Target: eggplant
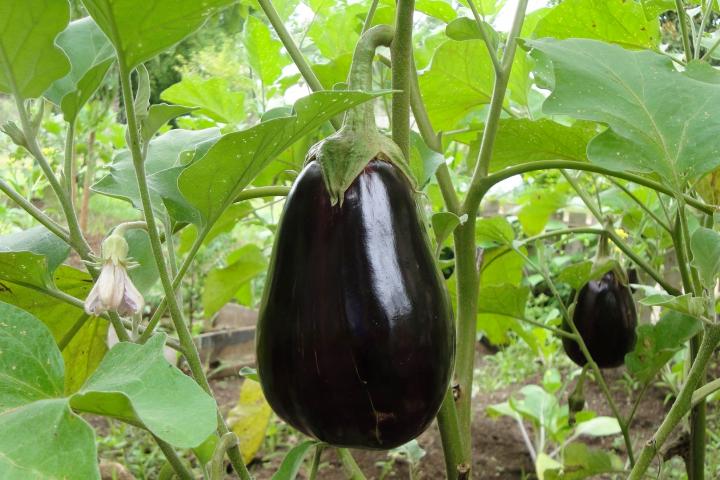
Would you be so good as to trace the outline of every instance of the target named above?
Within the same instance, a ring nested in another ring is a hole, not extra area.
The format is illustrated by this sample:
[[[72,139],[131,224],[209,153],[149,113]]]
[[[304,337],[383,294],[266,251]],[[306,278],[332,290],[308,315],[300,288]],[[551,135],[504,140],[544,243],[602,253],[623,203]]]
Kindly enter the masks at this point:
[[[287,198],[277,232],[257,327],[257,367],[265,397],[277,415],[299,431],[334,446],[373,449],[391,449],[412,440],[426,429],[439,410],[450,381],[455,349],[455,338],[451,309],[441,276],[428,245],[427,234],[419,216],[412,187],[403,173],[392,164],[377,158],[369,162],[345,192],[340,202],[332,203],[319,162],[309,161],[298,177]]]
[[[579,294],[573,315],[573,321],[592,358],[600,368],[614,368],[623,364],[625,355],[633,350],[637,339],[636,335],[637,317],[635,306],[629,287],[619,279],[623,275],[612,270],[603,275],[600,280],[592,280],[583,286]],[[582,367],[588,362],[576,341],[563,337],[562,341],[565,352],[573,362]],[[565,331],[571,331],[566,321],[562,326]]]

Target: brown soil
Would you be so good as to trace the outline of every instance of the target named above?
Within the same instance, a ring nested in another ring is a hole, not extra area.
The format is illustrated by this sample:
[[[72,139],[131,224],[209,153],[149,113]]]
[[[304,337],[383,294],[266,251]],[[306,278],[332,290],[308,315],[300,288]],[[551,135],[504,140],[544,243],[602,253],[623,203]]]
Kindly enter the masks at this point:
[[[490,394],[479,394],[474,401],[473,439],[474,456],[473,479],[511,480],[535,478],[533,462],[525,447],[519,430],[514,421],[508,418],[490,419],[486,413],[486,407],[504,401],[525,384],[541,384],[542,374],[538,373],[520,384],[496,391]],[[638,409],[632,428],[636,445],[640,445],[649,438],[663,417],[667,407],[663,402],[666,391],[654,388],[648,391]],[[421,461],[415,479],[445,479],[445,471],[441,441],[437,427],[434,423],[430,429],[418,438],[419,445],[427,452]],[[381,480],[382,463],[389,461],[386,452],[356,450],[352,454],[369,480]],[[285,451],[277,451],[271,456],[261,449],[257,459],[250,465],[251,473],[259,480],[270,479],[282,461]],[[213,388],[224,411],[230,409],[237,400],[239,387],[243,381],[239,378],[228,378],[213,382]],[[328,448],[323,454],[319,478],[326,480],[345,480],[347,477],[335,452]],[[624,412],[630,411],[632,401],[622,380],[622,370],[606,372],[607,380],[620,409]],[[590,409],[601,415],[612,415],[596,384],[586,384],[586,409]],[[391,472],[385,478],[409,479],[407,465],[396,461]],[[611,438],[592,442],[596,446],[610,449],[614,446]],[[617,454],[624,456],[624,448],[615,450]],[[306,478],[304,468],[298,478]],[[479,356],[478,364],[482,364],[484,356]]]

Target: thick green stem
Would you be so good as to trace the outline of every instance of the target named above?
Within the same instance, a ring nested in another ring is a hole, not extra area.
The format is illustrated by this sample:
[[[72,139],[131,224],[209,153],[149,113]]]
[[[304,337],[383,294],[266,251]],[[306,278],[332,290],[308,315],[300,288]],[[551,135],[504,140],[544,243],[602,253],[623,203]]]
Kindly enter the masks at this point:
[[[695,406],[704,401],[707,397],[720,389],[720,377],[706,384],[701,387],[696,389],[692,396],[692,406]]]
[[[463,440],[461,436],[458,421],[457,412],[452,385],[447,391],[442,405],[437,417],[443,449],[446,471],[446,475],[449,480],[456,480],[460,468],[464,468],[463,444]]]
[[[670,410],[651,440],[647,442],[627,480],[639,480],[643,479],[648,468],[664,443],[691,408],[694,390],[700,382],[705,373],[706,367],[720,339],[720,325],[711,325],[706,327],[697,356],[692,365],[686,381],[675,400]]]
[[[193,376],[198,383],[208,394],[213,395],[201,363],[197,349],[176,298],[174,289],[163,253],[158,227],[151,204],[137,122],[135,117],[134,102],[130,77],[131,73],[125,66],[124,58],[119,53],[120,77],[123,101],[126,110],[128,126],[129,145],[135,171],[141,202],[152,250],[173,323],[185,356]],[[239,448],[235,447],[229,450],[229,455],[234,468],[243,479],[250,479],[249,473],[242,460]],[[230,432],[218,410],[219,433],[223,435]]]
[[[224,461],[225,455],[229,449],[237,445],[239,441],[237,436],[235,433],[229,432],[222,436],[218,443],[212,456],[210,478],[212,480],[222,480],[225,478]]]
[[[195,478],[187,467],[183,463],[177,454],[170,445],[154,435],[153,436],[169,463],[178,477],[182,480],[193,480]]]
[[[78,319],[71,327],[62,338],[58,343],[58,347],[62,352],[74,337],[85,324],[89,318],[89,314],[83,313]]]
[[[392,77],[392,87],[394,91],[392,98],[392,139],[400,148],[406,159],[409,159],[410,147],[410,68],[414,69],[412,49],[412,37],[414,6],[416,0],[397,0],[395,31],[391,45]]]
[[[693,58],[691,49],[690,38],[687,21],[688,21],[687,14],[684,7],[683,0],[675,0],[675,3],[678,17],[678,21],[680,25],[683,47],[685,55],[685,61],[688,62]]]

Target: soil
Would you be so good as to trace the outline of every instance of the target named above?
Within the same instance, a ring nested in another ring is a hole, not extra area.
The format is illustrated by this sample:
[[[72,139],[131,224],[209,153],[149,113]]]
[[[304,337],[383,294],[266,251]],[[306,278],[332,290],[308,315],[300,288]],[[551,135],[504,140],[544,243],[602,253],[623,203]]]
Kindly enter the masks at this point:
[[[474,414],[472,427],[474,455],[473,479],[511,480],[535,478],[533,462],[525,447],[519,428],[514,421],[506,417],[492,419],[485,413],[488,406],[505,401],[525,384],[542,384],[542,371],[521,383],[487,394],[478,394],[473,403]],[[668,407],[664,402],[667,391],[652,387],[646,394],[638,409],[632,428],[637,445],[651,436]],[[421,460],[414,479],[445,479],[445,469],[439,432],[435,423],[417,440],[427,454]],[[369,480],[381,480],[382,465],[388,462],[387,452],[355,450],[353,456]],[[277,451],[272,456],[261,450],[250,466],[251,473],[259,480],[270,479],[279,466],[284,456],[285,451]],[[236,376],[213,382],[213,388],[223,411],[229,410],[236,402],[242,380]],[[607,381],[621,411],[626,412],[631,408],[632,399],[622,379],[623,373],[622,369],[606,371]],[[325,449],[318,477],[324,480],[343,480],[347,478],[338,457],[332,449]],[[585,382],[586,407],[602,415],[613,415],[596,384]],[[385,478],[410,479],[407,465],[399,461],[394,464],[391,472]],[[591,445],[608,449],[614,448],[612,439],[592,440]],[[477,359],[480,367],[485,360],[482,352]],[[614,452],[624,457],[624,447]],[[298,478],[306,478],[302,469]]]

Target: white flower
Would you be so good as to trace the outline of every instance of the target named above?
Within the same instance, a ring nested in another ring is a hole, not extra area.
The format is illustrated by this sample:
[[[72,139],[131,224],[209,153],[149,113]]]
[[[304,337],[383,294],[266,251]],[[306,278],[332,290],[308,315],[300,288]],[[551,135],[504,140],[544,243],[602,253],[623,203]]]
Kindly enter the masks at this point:
[[[131,281],[127,271],[127,262],[128,244],[121,235],[112,234],[102,244],[102,269],[100,275],[85,301],[85,311],[90,315],[97,315],[109,311],[115,311],[122,316],[130,316],[142,311],[144,304],[143,297]]]

